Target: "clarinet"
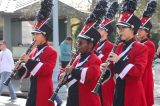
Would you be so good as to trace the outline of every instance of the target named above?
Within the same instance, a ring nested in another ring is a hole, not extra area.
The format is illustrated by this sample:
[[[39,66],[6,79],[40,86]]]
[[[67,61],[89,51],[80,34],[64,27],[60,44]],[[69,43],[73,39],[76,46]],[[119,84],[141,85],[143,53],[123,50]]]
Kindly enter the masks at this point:
[[[22,63],[23,62],[19,59],[17,62],[17,63],[14,68],[10,76],[7,80],[2,83],[7,86],[8,86],[9,83],[11,79],[15,76],[17,72],[20,68]],[[35,44],[35,42],[33,42],[29,47],[26,52],[25,54],[28,55],[32,50],[32,48]]]
[[[98,96],[99,93],[101,83],[102,84],[106,71],[109,75],[107,79],[107,82],[111,77],[111,71],[107,70],[107,69],[111,62],[110,62],[108,58],[107,59],[105,63],[107,64],[105,68],[105,71],[102,71],[102,72],[98,81],[95,87],[91,92],[97,94]],[[120,40],[120,37],[118,37],[115,42],[114,45],[114,46],[111,51],[111,52],[115,52],[115,51]]]
[[[54,93],[48,100],[53,103],[55,99],[55,98],[57,95],[61,87],[67,83],[68,82],[67,79],[70,74],[65,73],[65,74],[62,80],[59,82],[57,87],[55,91],[54,92]],[[68,65],[72,65],[72,64],[74,61],[76,57],[77,55],[78,57],[79,51],[80,50],[76,51],[75,55],[74,53],[72,57],[73,58],[69,61]]]

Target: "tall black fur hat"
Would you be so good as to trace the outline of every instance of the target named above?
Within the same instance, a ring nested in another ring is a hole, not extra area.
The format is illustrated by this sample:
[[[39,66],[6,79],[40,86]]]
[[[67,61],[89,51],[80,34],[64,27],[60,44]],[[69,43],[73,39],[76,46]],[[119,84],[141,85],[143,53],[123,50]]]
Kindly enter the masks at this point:
[[[116,13],[117,13],[119,5],[117,1],[116,1],[112,2],[112,3],[109,8],[108,11],[107,11],[105,16],[104,17],[103,21],[99,24],[99,28],[101,28],[107,31],[109,35],[113,32],[113,28],[114,29],[112,24],[114,20],[113,18],[114,18]]]
[[[87,19],[83,28],[78,36],[78,38],[81,38],[92,41],[94,45],[99,41],[101,36],[100,37],[100,33],[95,29],[97,28],[95,28],[98,22],[102,20],[100,19],[105,15],[107,6],[107,4],[106,0],[100,0],[96,5],[94,9]]]
[[[136,35],[139,28],[141,23],[139,18],[138,17],[134,15],[134,11],[136,10],[137,4],[137,0],[124,0],[122,8],[122,11],[118,21],[117,26],[122,26],[129,27],[133,28],[134,31],[134,35],[135,33]]]
[[[152,16],[156,9],[157,5],[157,4],[156,0],[150,0],[147,5],[145,11],[144,9],[143,17],[141,19],[141,24],[140,28],[145,30],[149,32],[150,32],[150,31],[152,27],[151,21],[150,21]]]
[[[51,13],[53,4],[52,5],[52,0],[45,0],[41,2],[41,7],[39,12],[37,16],[37,22],[34,27],[34,30],[30,33],[34,34],[32,33],[41,33],[45,36],[46,36],[47,39],[49,35],[50,36],[53,30],[52,29],[51,25],[49,24],[51,20],[49,17]]]

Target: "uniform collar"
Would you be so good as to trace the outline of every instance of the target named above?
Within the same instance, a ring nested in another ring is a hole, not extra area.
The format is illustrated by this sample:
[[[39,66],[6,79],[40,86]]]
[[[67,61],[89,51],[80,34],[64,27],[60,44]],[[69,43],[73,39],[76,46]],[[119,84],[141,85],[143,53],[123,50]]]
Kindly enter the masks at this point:
[[[43,47],[47,46],[47,43],[43,43],[43,44],[37,46],[38,51],[42,49]]]
[[[100,39],[99,44],[100,45],[101,45],[108,40],[107,39],[103,40],[101,41]]]
[[[133,38],[127,41],[124,41],[124,43],[127,47],[128,46],[133,42],[136,40]]]
[[[124,42],[123,51],[133,42],[136,40],[133,38],[127,41],[122,41]]]
[[[92,52],[86,52],[88,53],[84,53],[80,55],[80,61],[79,59],[80,62],[87,58],[91,53]]]
[[[139,42],[143,43],[149,39],[146,38],[142,40]]]

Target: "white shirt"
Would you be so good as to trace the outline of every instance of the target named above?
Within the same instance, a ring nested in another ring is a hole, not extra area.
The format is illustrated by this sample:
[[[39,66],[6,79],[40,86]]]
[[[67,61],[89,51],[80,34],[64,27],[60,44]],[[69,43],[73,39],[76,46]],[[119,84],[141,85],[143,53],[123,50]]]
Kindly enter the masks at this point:
[[[12,72],[12,70],[14,67],[14,62],[11,51],[10,50],[6,48],[5,50],[0,51],[0,73],[5,72]]]

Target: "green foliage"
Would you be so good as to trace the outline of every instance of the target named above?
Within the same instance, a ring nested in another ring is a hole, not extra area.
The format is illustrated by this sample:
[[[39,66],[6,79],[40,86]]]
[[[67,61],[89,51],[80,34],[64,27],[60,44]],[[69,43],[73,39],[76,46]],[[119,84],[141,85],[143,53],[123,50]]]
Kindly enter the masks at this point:
[[[108,38],[111,42],[115,42],[115,38],[118,36],[116,30],[116,22],[115,20],[112,24],[112,25],[114,28],[113,33],[108,36]]]
[[[156,47],[157,50],[158,47],[158,43],[160,39],[160,32],[156,33],[153,33],[153,31],[150,35],[151,37],[150,38],[154,43]]]

